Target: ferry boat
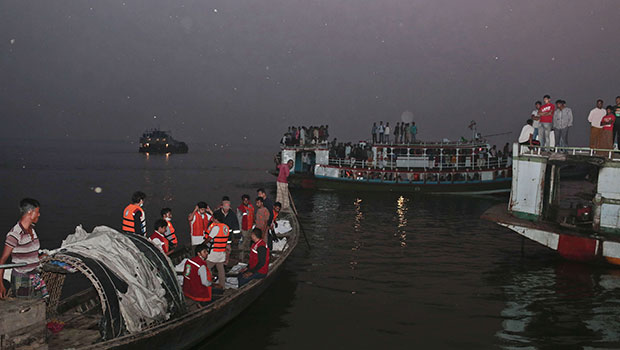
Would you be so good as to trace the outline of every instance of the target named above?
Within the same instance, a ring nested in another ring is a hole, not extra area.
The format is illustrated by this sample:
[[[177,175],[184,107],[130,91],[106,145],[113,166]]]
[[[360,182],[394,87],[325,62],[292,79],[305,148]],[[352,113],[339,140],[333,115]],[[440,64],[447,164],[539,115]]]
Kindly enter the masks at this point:
[[[508,154],[501,157],[491,157],[491,146],[482,138],[471,140],[436,142],[420,142],[409,144],[372,144],[362,140],[354,145],[346,146],[344,151],[332,143],[313,145],[283,145],[275,162],[284,164],[293,159],[294,165],[289,176],[289,186],[309,189],[332,190],[417,192],[457,194],[496,194],[509,192],[512,176],[511,159]]]
[[[188,147],[186,143],[173,139],[169,131],[164,131],[156,128],[154,129],[146,130],[139,139],[139,152],[144,153],[160,153],[164,154],[173,153],[188,153]]]
[[[604,262],[620,266],[620,160],[613,150],[601,150],[586,148],[558,147],[550,148],[532,147],[515,144],[513,148],[513,179],[509,204],[496,205],[485,212],[482,217],[508,228],[522,236],[556,251],[563,257],[570,260],[584,262]],[[567,178],[576,166],[585,168],[588,174],[584,179],[578,180]]]

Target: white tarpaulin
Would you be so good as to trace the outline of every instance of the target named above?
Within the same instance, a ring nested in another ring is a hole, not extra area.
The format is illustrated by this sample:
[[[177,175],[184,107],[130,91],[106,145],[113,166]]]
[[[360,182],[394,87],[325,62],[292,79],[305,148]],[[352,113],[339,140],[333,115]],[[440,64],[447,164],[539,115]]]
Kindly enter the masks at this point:
[[[100,262],[122,279],[128,284],[127,293],[121,295],[120,302],[120,310],[125,321],[127,330],[131,333],[140,331],[144,323],[148,324],[154,322],[168,319],[167,306],[162,280],[147,259],[129,238],[113,229],[105,226],[96,226],[92,233],[87,232],[79,225],[74,234],[69,235],[62,243],[61,248],[55,252],[73,252]]]

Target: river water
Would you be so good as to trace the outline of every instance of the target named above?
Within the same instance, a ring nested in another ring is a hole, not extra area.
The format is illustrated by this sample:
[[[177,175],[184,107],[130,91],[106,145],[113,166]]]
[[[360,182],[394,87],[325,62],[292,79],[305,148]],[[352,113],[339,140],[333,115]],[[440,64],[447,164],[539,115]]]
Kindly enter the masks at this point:
[[[467,349],[503,348],[508,349],[620,349],[620,270],[565,262],[549,251],[479,217],[487,208],[507,198],[428,196],[347,192],[293,191],[310,247],[301,241],[279,278],[255,304],[199,348],[204,349],[374,349],[378,348]],[[236,207],[240,194],[247,193],[254,197],[256,188],[264,186],[274,191],[273,177],[268,174],[276,148],[253,145],[191,145],[188,155],[148,156],[137,153],[135,143],[46,141],[34,142],[2,140],[0,144],[0,222],[7,232],[17,220],[17,203],[21,197],[30,196],[40,200],[42,217],[37,228],[43,248],[53,248],[80,223],[89,231],[96,225],[120,226],[121,211],[134,190],[140,189],[148,194],[146,209],[148,223],[153,223],[161,206],[172,207],[182,244],[189,242],[185,217],[197,201],[204,200],[215,205],[223,195],[230,195]],[[100,195],[93,191],[94,187],[102,187]]]

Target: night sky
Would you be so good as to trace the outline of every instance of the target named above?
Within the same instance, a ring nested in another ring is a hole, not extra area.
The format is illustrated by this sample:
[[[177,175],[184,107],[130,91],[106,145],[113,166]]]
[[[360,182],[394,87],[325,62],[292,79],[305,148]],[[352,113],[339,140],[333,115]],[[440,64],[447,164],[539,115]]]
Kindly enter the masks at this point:
[[[576,119],[568,140],[572,146],[587,145],[589,130],[586,117],[598,97],[610,104],[620,92],[620,1],[407,0],[201,0],[42,1],[4,0],[0,2],[0,138],[51,139],[86,139],[135,141],[145,128],[157,126],[172,130],[175,137],[190,142],[250,142],[274,146],[288,125],[329,125],[332,138],[356,141],[369,137],[371,122],[382,120],[395,124],[406,109],[412,111],[419,128],[418,138],[429,140],[470,136],[467,124],[476,119],[483,134],[510,132],[515,139],[533,107],[533,102],[546,94],[566,100]],[[500,137],[490,141],[499,144],[509,139]]]

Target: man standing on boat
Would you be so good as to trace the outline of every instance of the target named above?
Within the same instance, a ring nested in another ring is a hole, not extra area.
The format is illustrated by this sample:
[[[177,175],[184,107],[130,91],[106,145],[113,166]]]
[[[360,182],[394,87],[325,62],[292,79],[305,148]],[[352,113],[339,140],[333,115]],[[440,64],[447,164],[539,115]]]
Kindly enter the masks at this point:
[[[19,298],[42,297],[47,297],[47,288],[45,283],[41,278],[38,270],[39,262],[39,250],[40,246],[39,239],[34,228],[40,217],[40,205],[37,200],[29,198],[25,198],[20,201],[19,208],[21,215],[19,222],[9,231],[6,237],[4,250],[0,259],[0,265],[5,264],[10,256],[13,264],[25,264],[25,266],[17,267],[12,269],[11,278],[11,289],[14,296]],[[0,269],[0,299],[4,299],[7,295],[6,289],[2,280],[4,273],[4,269]]]
[[[531,113],[531,118],[533,121],[534,133],[533,138],[535,141],[539,133],[540,124],[539,119],[540,121],[540,117],[538,115],[541,105],[542,107],[542,102],[540,101],[536,101],[535,104],[535,108]]]
[[[213,221],[209,227],[205,238],[205,242],[213,241],[212,249],[207,258],[207,266],[209,270],[214,266],[216,266],[218,274],[218,282],[219,288],[224,289],[226,280],[225,268],[224,266],[228,263],[229,255],[231,250],[230,243],[231,243],[229,227],[223,223],[224,218],[222,212],[214,212],[212,219]]]
[[[260,196],[256,198],[255,206],[256,204],[256,209],[254,221],[255,227],[260,229],[263,234],[261,238],[266,241],[266,234],[268,229],[270,225],[270,218],[272,214],[272,210],[268,210],[264,205],[264,199]]]
[[[380,121],[380,123],[378,127],[377,126],[378,139],[378,143],[383,143],[384,131],[385,130],[382,121]]]
[[[242,237],[241,242],[239,245],[240,252],[239,255],[239,260],[243,262],[245,258],[245,253],[250,246],[251,238],[251,232],[254,221],[255,210],[250,201],[250,196],[245,193],[242,197],[242,202],[237,209],[237,214],[238,220],[241,225],[241,233]]]
[[[540,123],[542,134],[540,134],[540,142],[542,146],[550,146],[550,138],[551,130],[553,126],[553,117],[556,107],[550,102],[552,98],[548,95],[545,95],[543,99],[544,104],[541,107],[539,113],[540,119]]]
[[[289,159],[286,164],[279,164],[278,166],[279,172],[276,183],[277,187],[277,194],[276,201],[282,203],[284,209],[290,207],[289,200],[289,196],[288,181],[287,179],[290,173],[290,169],[292,169],[294,163],[292,159]]]
[[[147,231],[146,224],[146,217],[143,207],[146,196],[142,191],[136,191],[132,196],[131,203],[125,207],[123,213],[122,230],[126,233],[131,233],[146,236]]]
[[[211,218],[211,211],[206,202],[200,201],[202,202],[198,202],[193,211],[188,215],[188,219],[190,227],[191,246],[196,246],[203,243],[204,241],[205,232],[210,222]]]
[[[217,212],[221,212],[223,217],[222,223],[226,224],[232,232],[233,234],[237,235],[240,233],[239,228],[239,223],[236,214],[232,212],[231,207],[230,198],[227,196],[223,196],[220,208],[215,211]]]
[[[172,224],[172,212],[170,208],[163,208],[160,213],[163,220],[165,220],[167,224],[167,228],[164,235],[169,242],[170,250],[174,250],[178,244],[178,240],[176,235],[174,226]]]
[[[556,103],[557,108],[554,114],[553,121],[553,125],[555,136],[556,146],[564,147],[568,147],[568,133],[569,129],[573,124],[573,117],[572,110],[566,106],[566,102],[563,100],[557,100]]]
[[[374,122],[372,128],[371,132],[372,134],[372,142],[374,145],[377,141],[377,134],[378,128],[376,124],[376,122]]]
[[[588,116],[588,120],[591,124],[590,139],[589,148],[597,148],[598,146],[600,136],[602,131],[601,120],[605,116],[606,112],[603,106],[604,102],[602,99],[598,99],[595,107],[590,112]]]

